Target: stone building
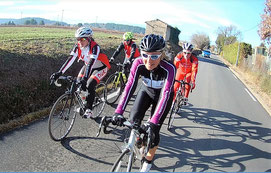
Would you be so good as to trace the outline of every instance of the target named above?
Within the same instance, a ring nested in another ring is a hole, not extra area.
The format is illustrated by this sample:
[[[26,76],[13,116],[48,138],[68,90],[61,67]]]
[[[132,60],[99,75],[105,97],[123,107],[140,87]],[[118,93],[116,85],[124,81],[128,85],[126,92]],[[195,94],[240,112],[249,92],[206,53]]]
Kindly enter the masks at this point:
[[[178,37],[181,31],[177,28],[174,28],[166,23],[158,19],[154,20],[148,21],[146,21],[146,29],[145,34],[152,34],[150,33],[162,35],[165,39],[165,40],[173,43],[177,45],[178,45],[179,41],[179,39]]]

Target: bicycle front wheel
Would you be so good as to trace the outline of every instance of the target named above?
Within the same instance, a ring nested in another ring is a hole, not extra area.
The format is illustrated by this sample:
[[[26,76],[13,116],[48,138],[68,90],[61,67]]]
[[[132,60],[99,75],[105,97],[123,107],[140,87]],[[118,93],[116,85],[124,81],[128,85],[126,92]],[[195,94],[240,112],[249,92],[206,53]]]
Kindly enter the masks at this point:
[[[76,117],[76,110],[78,109],[78,105],[73,98],[71,94],[66,93],[61,96],[58,99],[53,106],[50,113],[48,122],[49,130],[49,134],[51,138],[55,141],[59,141],[63,139],[68,135],[72,128]]]
[[[180,96],[180,94],[177,94],[177,95],[174,102],[173,102],[170,112],[169,120],[168,121],[168,125],[167,129],[170,130],[172,127],[175,117],[175,116],[177,113],[179,109],[179,101],[180,103],[179,99],[181,99]]]
[[[118,99],[121,94],[122,88],[122,83],[119,77],[119,73],[115,73],[110,76],[109,77],[106,82],[105,84],[106,86],[105,93],[105,97],[106,103],[110,104],[110,105],[115,103]]]
[[[104,96],[105,88],[105,84],[103,83],[101,83],[97,85],[95,91],[95,98],[93,103],[92,110],[93,116],[91,117],[95,119],[97,118],[101,115],[105,107],[105,101]]]
[[[134,158],[134,152],[130,151],[128,148],[124,150],[118,158],[112,167],[111,172],[131,172],[132,165]],[[128,160],[127,158],[128,156]]]

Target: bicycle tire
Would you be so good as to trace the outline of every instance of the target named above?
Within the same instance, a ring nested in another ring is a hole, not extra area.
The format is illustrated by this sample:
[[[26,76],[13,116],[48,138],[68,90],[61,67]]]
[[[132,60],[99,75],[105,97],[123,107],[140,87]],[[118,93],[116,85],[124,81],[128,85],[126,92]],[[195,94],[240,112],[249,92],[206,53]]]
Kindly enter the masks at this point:
[[[173,104],[172,105],[170,112],[169,120],[168,121],[168,125],[167,129],[170,130],[172,127],[175,117],[175,116],[179,109],[180,103],[182,101],[178,100],[181,99],[180,96],[180,94],[178,93],[175,99]]]
[[[105,101],[104,96],[105,88],[105,84],[103,83],[101,83],[97,85],[95,89],[95,96],[93,104],[92,109],[93,116],[91,118],[95,119],[99,117],[102,113],[105,107]]]
[[[112,167],[111,172],[131,172],[132,165],[134,157],[134,152],[130,152],[132,153],[128,156],[129,158],[127,164],[126,161],[125,156],[127,156],[130,151],[127,147],[120,155]]]
[[[118,99],[121,94],[122,90],[123,87],[122,86],[123,84],[120,78],[118,82],[117,80],[119,76],[119,73],[113,73],[115,74],[110,75],[108,79],[106,81],[105,86],[106,84],[105,93],[105,99],[107,104],[111,105],[115,103]]]
[[[72,95],[68,93],[64,93],[66,94],[61,95],[54,104],[50,112],[49,118],[48,121],[48,126],[49,134],[52,140],[56,141],[60,141],[62,140],[68,135],[72,128],[74,124],[76,116],[76,110],[78,106],[76,106],[76,101],[74,98],[72,101]]]

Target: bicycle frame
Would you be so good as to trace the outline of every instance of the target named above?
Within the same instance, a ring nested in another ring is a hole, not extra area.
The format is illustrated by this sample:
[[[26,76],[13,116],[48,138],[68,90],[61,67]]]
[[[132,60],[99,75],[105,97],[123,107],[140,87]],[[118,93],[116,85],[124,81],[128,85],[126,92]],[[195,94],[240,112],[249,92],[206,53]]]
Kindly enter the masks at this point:
[[[154,135],[150,127],[145,133],[140,132],[140,127],[130,123],[129,121],[126,121],[122,124],[127,127],[131,130],[128,142],[124,147],[122,150],[122,153],[118,159],[115,163],[112,168],[112,171],[118,171],[122,164],[122,159],[124,155],[128,155],[129,159],[127,167],[127,172],[130,172],[131,170],[134,159],[134,156],[139,160],[141,161],[143,157],[147,154],[150,148],[152,136]],[[103,117],[100,124],[98,133],[97,133],[96,137],[98,137],[103,126],[104,126],[103,130],[105,134],[108,134],[112,132],[112,130],[107,131],[109,130],[106,129],[109,124],[109,123],[113,123],[113,119],[110,117],[105,117],[107,116]],[[138,136],[142,141],[139,148],[136,143]],[[142,153],[140,152],[140,148],[142,148],[143,146],[144,152]],[[147,135],[147,138],[143,137],[141,137],[141,134]]]
[[[117,79],[116,84],[119,84],[120,81],[122,81],[123,85],[126,81],[125,82],[123,76],[124,74],[127,81],[127,77],[124,72],[124,65],[120,63],[115,63],[116,66],[117,64],[118,69],[116,73],[114,74],[118,74],[118,78]]]
[[[85,109],[86,109],[84,103],[83,105],[83,100],[81,98],[79,94],[81,90],[80,86],[78,89],[76,85],[77,85],[77,80],[75,79],[71,79],[73,78],[68,76],[66,77],[62,76],[58,78],[61,79],[65,79],[63,80],[67,79],[72,82],[71,87],[64,93],[70,94],[72,98],[71,99],[71,103],[73,103],[74,99],[74,97],[75,95],[79,104],[79,106],[82,110],[84,113]],[[55,80],[55,85],[57,86],[61,86],[61,84],[60,84],[56,81]],[[70,109],[69,112],[70,114]]]

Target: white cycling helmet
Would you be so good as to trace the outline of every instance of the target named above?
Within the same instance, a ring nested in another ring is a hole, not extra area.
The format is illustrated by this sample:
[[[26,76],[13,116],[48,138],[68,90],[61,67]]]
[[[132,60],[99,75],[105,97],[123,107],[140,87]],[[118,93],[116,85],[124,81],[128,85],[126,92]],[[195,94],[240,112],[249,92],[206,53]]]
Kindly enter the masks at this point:
[[[91,28],[89,27],[80,27],[75,33],[75,37],[78,38],[87,37],[91,37],[93,34],[93,32]]]
[[[193,45],[190,43],[184,43],[182,47],[183,47],[183,50],[187,50],[191,52],[192,52],[193,48]]]

